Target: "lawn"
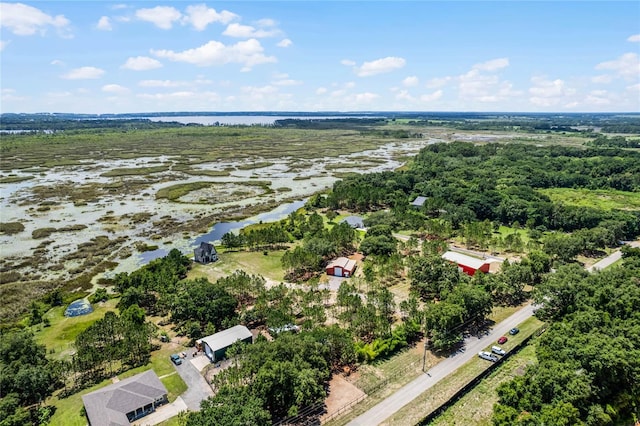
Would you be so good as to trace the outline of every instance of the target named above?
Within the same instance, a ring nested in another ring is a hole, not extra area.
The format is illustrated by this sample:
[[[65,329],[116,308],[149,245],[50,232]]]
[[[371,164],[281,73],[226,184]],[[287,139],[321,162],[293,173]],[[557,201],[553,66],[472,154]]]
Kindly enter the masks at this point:
[[[126,371],[118,376],[120,380],[148,370],[153,369],[167,389],[169,401],[172,402],[187,389],[187,385],[177,373],[169,358],[170,354],[174,353],[177,350],[170,348],[164,348],[151,353],[151,362],[147,365]],[[86,419],[81,413],[83,405],[81,396],[106,386],[112,383],[111,379],[107,379],[92,387],[72,395],[66,398],[60,399],[56,396],[53,397],[47,402],[56,407],[56,411],[51,420],[51,425],[78,426],[85,426],[87,423]]]
[[[205,265],[196,264],[189,273],[188,278],[193,279],[200,277],[206,277],[209,281],[214,282],[219,278],[229,275],[235,271],[240,269],[250,274],[259,275],[269,280],[280,282],[284,281],[284,272],[281,261],[284,251],[279,250],[275,251],[268,251],[266,256],[262,252],[244,251],[230,252],[219,251],[219,261]]]
[[[539,192],[548,196],[555,202],[562,202],[568,205],[596,208],[606,210],[618,209],[627,210],[640,210],[640,193],[614,190],[596,189],[598,190],[563,188],[550,188],[548,189],[538,189]]]
[[[51,326],[47,327],[40,325],[33,327],[36,342],[45,345],[50,356],[55,359],[59,359],[71,354],[74,342],[77,336],[91,325],[95,321],[102,318],[107,311],[116,311],[115,307],[119,299],[111,299],[106,302],[99,304],[93,304],[94,311],[89,314],[72,318],[64,316],[65,307],[55,307],[49,310],[43,317],[48,318]]]

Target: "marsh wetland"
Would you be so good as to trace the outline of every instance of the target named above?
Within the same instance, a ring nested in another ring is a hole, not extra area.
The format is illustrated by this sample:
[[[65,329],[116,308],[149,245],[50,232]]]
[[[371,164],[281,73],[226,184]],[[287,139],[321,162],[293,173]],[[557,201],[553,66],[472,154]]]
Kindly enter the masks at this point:
[[[216,222],[250,217],[328,188],[344,174],[395,169],[426,144],[442,137],[404,139],[364,137],[356,130],[324,130],[284,129],[250,126],[246,127],[203,127],[129,131],[106,130],[3,136],[0,180],[2,219],[0,277],[0,293],[5,303],[0,316],[6,320],[22,313],[30,301],[56,288],[83,294],[105,273],[134,270],[150,258],[144,254],[147,250],[177,248],[186,253],[190,251],[196,237],[209,231]]]

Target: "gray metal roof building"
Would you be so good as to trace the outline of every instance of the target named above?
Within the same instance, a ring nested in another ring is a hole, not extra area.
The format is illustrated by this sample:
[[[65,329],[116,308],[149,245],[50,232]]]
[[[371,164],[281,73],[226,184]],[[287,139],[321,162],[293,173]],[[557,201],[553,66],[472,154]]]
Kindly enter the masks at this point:
[[[203,338],[200,341],[207,356],[213,362],[218,361],[224,358],[227,349],[237,341],[241,341],[249,343],[253,342],[253,336],[250,330],[246,327],[242,325],[237,325],[228,329]]]
[[[90,426],[128,426],[132,422],[153,412],[155,408],[167,402],[167,390],[153,370],[149,370],[82,396],[87,417]]]
[[[341,222],[345,222],[349,224],[352,228],[362,228],[366,227],[364,225],[363,218],[359,216],[349,216],[344,218]]]

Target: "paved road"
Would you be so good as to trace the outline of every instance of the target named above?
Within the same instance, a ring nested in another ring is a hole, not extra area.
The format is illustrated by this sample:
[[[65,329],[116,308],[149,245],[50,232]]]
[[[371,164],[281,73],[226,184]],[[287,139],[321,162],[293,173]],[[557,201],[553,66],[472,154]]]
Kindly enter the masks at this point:
[[[191,411],[199,411],[201,401],[213,395],[213,391],[200,372],[193,364],[188,355],[183,361],[181,365],[174,366],[188,387],[181,397]]]
[[[395,393],[349,423],[350,426],[370,426],[379,424],[438,382],[456,370],[477,355],[481,351],[493,343],[501,336],[507,334],[509,330],[533,315],[534,307],[528,304],[506,319],[493,327],[489,333],[479,338],[474,336],[465,338],[463,349],[442,361],[422,375],[400,389]]]
[[[586,269],[591,272],[604,269],[616,262],[622,258],[622,252],[621,253],[620,249]],[[626,242],[624,243],[636,248],[640,247],[640,242],[636,241]]]

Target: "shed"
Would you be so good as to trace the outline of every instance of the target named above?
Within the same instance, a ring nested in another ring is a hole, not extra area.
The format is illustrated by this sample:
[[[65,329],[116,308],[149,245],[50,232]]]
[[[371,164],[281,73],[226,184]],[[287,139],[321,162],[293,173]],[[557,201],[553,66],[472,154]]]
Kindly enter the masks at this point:
[[[194,259],[196,262],[204,264],[217,261],[218,257],[217,252],[215,248],[212,244],[205,242],[201,242],[200,246],[194,249]]]
[[[356,268],[356,261],[352,260],[345,257],[339,257],[328,264],[326,268],[326,274],[341,277],[348,277],[352,276]]]
[[[442,256],[442,258],[456,264],[461,271],[471,276],[472,276],[478,271],[489,273],[490,263],[486,260],[470,256],[462,253],[451,251],[446,251]]]
[[[153,370],[149,370],[82,396],[87,418],[90,426],[126,426],[154,411],[159,406],[168,402],[167,390]]]
[[[417,208],[422,207],[426,201],[427,199],[427,197],[423,196],[418,196],[411,202],[411,206]]]
[[[353,228],[365,228],[364,221],[363,223],[363,218],[359,216],[349,216],[340,221],[340,223],[346,222],[347,223]]]
[[[253,341],[253,336],[249,329],[242,325],[238,325],[203,338],[200,340],[202,348],[209,359],[214,362],[224,359],[227,349],[236,342],[239,341],[245,342],[251,344]]]

